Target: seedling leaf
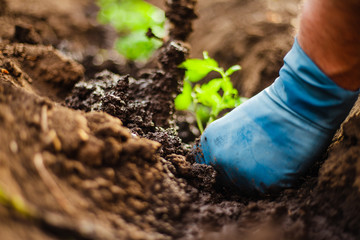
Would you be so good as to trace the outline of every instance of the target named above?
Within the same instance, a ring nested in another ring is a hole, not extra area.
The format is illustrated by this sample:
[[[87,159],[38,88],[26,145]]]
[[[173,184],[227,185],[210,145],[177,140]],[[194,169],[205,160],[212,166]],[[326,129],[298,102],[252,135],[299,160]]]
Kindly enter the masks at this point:
[[[176,97],[175,100],[175,108],[179,110],[184,110],[188,109],[192,102],[191,91],[192,93],[192,88],[190,83],[186,81],[184,83],[183,92]]]
[[[197,82],[202,79],[209,73],[219,66],[218,65],[217,63],[214,59],[209,58],[204,60],[200,59],[189,59],[178,66],[186,69],[185,78],[190,81],[193,82]]]
[[[222,99],[220,95],[217,91],[213,91],[209,88],[208,88],[201,87],[196,89],[196,97],[199,103],[203,104],[203,105],[211,107],[216,106],[217,106],[221,103],[221,99]]]
[[[241,66],[239,65],[234,65],[230,67],[225,73],[226,76],[230,76],[231,75],[235,72],[241,70]]]

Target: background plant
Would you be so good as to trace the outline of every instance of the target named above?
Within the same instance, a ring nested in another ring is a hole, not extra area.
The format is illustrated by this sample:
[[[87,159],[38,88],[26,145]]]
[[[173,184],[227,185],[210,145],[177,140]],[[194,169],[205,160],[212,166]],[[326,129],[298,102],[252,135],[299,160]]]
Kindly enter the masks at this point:
[[[120,54],[131,60],[146,60],[152,55],[154,51],[162,45],[162,41],[160,39],[152,38],[148,38],[146,34],[149,28],[155,36],[161,38],[165,36],[164,24],[165,20],[165,13],[160,9],[142,0],[98,0],[98,4],[100,7],[98,18],[101,23],[113,25],[119,35],[119,37],[116,42],[115,47]]]
[[[175,100],[175,108],[178,110],[189,110],[195,113],[196,119],[200,132],[202,133],[204,129],[203,123],[207,125],[216,119],[219,114],[222,110],[234,108],[244,102],[248,98],[239,97],[238,92],[233,86],[230,77],[233,73],[241,69],[240,65],[235,65],[226,70],[218,66],[218,63],[213,59],[209,57],[207,52],[203,52],[203,59],[189,59],[183,62],[179,67],[186,69],[183,89],[182,93],[177,96]],[[211,79],[208,83],[201,84],[196,84],[192,87],[192,83],[198,82],[205,77],[212,71],[214,71],[220,74],[220,78]]]

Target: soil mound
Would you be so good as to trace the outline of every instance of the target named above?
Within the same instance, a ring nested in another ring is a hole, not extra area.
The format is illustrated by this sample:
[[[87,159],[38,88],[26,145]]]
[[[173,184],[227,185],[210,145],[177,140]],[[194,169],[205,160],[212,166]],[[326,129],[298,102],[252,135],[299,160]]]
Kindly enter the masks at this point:
[[[299,184],[297,188],[286,190],[277,196],[255,197],[245,196],[223,185],[212,167],[193,163],[188,148],[178,137],[174,116],[173,99],[180,90],[184,72],[176,67],[188,55],[188,49],[184,42],[190,34],[196,0],[175,0],[166,2],[167,15],[172,22],[169,38],[149,65],[153,69],[139,69],[136,64],[127,62],[109,50],[115,31],[96,22],[96,6],[92,0],[68,0],[59,2],[46,0],[23,1],[19,0],[1,0],[0,22],[3,26],[0,31],[0,230],[2,239],[251,239],[358,239],[360,235],[358,209],[360,211],[359,174],[359,107],[355,107],[355,113],[343,126],[329,151]],[[282,62],[282,57],[290,47],[297,0],[286,1],[286,11],[282,13],[274,1],[261,0],[251,1],[199,1],[199,21],[191,40],[194,56],[207,49],[224,67],[240,63],[245,70],[238,77],[238,88],[249,97],[271,82]],[[210,23],[215,31],[210,31],[205,22]],[[216,12],[220,17],[209,19]]]
[[[41,96],[45,96],[55,101],[61,101],[70,91],[73,88],[74,84],[84,77],[84,71],[82,66],[73,60],[66,57],[57,50],[50,46],[22,44],[22,43],[5,44],[0,43],[0,63],[4,69],[8,71],[10,75],[15,78],[13,82],[18,86],[23,87],[34,92]]]

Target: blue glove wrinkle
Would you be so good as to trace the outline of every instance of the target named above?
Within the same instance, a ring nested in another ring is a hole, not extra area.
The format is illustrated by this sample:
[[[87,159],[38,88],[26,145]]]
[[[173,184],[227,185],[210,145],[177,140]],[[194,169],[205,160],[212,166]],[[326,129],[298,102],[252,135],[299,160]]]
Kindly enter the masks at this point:
[[[335,130],[348,114],[357,98],[359,91],[353,92],[340,87],[324,74],[310,58],[306,54],[301,48],[296,38],[294,45],[291,51],[284,57],[284,65],[280,71],[280,77],[271,88],[275,90],[280,88],[276,85],[283,84],[282,88],[278,93],[280,98],[295,112],[311,121],[315,124],[328,129]],[[309,93],[304,98],[304,92]]]
[[[280,72],[280,77],[269,87],[220,119],[216,120],[206,128],[201,138],[200,147],[204,157],[196,156],[197,162],[213,165],[219,172],[224,174],[223,178],[231,182],[241,190],[266,192],[271,187],[282,188],[291,187],[294,183],[324,151],[328,145],[334,133],[350,110],[357,97],[357,92],[348,91],[339,87],[328,78],[309,58],[295,41],[293,48],[284,59],[285,63]]]

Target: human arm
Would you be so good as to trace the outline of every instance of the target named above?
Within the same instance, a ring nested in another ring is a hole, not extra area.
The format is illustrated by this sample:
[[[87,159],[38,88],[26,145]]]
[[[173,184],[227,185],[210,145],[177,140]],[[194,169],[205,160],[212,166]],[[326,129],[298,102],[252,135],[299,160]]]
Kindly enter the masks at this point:
[[[298,38],[300,45],[311,59],[315,62],[324,73],[341,87],[351,90],[356,90],[360,88],[360,1],[356,0],[347,0],[343,1],[337,0],[310,0],[305,1],[302,13]]]

